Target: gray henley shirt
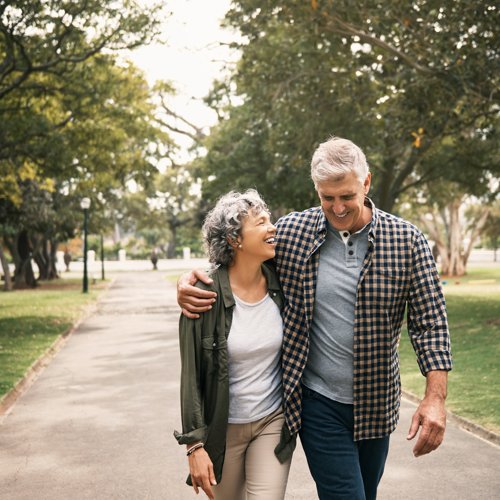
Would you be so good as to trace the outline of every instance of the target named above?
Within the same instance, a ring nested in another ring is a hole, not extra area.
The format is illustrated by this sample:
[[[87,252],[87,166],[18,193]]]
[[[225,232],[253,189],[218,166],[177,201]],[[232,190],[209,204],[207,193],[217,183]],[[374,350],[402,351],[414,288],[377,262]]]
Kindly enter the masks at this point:
[[[347,231],[336,231],[329,224],[326,239],[320,250],[319,267],[310,337],[310,347],[307,364],[303,376],[303,384],[326,397],[345,404],[353,404],[353,357],[354,315],[357,286],[362,266],[368,247],[368,235],[370,223],[352,235]]]

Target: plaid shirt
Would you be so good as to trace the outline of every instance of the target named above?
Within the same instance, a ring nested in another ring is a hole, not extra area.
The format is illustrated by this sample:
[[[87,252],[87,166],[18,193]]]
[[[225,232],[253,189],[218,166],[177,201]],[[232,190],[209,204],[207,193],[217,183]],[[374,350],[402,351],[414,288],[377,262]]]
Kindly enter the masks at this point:
[[[407,322],[409,334],[422,375],[432,370],[451,370],[452,365],[445,303],[436,266],[425,237],[415,226],[402,219],[377,209],[368,197],[364,203],[372,209],[372,221],[368,236],[368,248],[357,285],[354,327],[354,380],[353,384],[354,408],[354,440],[384,437],[391,433],[398,423],[401,391],[400,384],[398,346],[405,309],[408,305]],[[301,427],[301,377],[307,361],[309,346],[309,332],[312,320],[319,261],[319,250],[326,238],[327,224],[320,206],[300,212],[291,213],[277,221],[278,241],[275,262],[287,303],[284,313],[283,380],[285,396],[285,415],[290,432],[294,435]]]

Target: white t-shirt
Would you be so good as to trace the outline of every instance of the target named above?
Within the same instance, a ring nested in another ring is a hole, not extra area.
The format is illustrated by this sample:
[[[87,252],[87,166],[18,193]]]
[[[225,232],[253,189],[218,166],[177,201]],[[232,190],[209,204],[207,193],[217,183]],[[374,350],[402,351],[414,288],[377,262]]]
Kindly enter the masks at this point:
[[[282,397],[281,354],[283,334],[283,325],[279,308],[267,293],[264,298],[255,303],[247,303],[235,296],[235,304],[231,326],[228,338],[229,372],[229,423],[249,423],[260,419],[275,411],[281,405]]]

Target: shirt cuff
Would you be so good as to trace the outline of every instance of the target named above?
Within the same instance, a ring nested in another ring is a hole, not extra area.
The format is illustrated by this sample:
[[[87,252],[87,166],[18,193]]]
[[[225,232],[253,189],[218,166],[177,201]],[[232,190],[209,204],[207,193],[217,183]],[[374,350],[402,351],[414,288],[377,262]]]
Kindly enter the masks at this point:
[[[207,428],[208,427],[204,426],[197,429],[195,429],[187,433],[182,434],[177,431],[174,431],[174,435],[180,445],[184,445],[200,441],[205,443],[207,435]]]
[[[450,351],[428,351],[421,354],[417,359],[418,364],[421,372],[424,376],[430,371],[440,370],[444,371],[448,371],[452,370],[452,357]]]

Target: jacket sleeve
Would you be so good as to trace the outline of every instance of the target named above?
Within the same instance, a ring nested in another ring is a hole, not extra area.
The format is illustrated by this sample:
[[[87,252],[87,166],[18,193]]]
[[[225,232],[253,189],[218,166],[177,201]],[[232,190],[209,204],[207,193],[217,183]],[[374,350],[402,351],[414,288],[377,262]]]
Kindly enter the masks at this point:
[[[424,375],[433,370],[452,370],[452,361],[447,316],[445,301],[437,268],[428,244],[424,236],[420,232],[417,236],[413,251],[413,257],[407,319],[408,333],[417,357],[417,361],[422,374]]]
[[[179,341],[181,360],[181,384],[180,392],[181,400],[182,434],[174,430],[174,435],[180,445],[200,441],[205,442],[207,434],[207,426],[204,419],[203,402],[201,383],[202,377],[201,372],[202,368],[201,363],[202,359],[201,336],[206,313],[199,318],[194,320],[181,315],[179,323]]]

